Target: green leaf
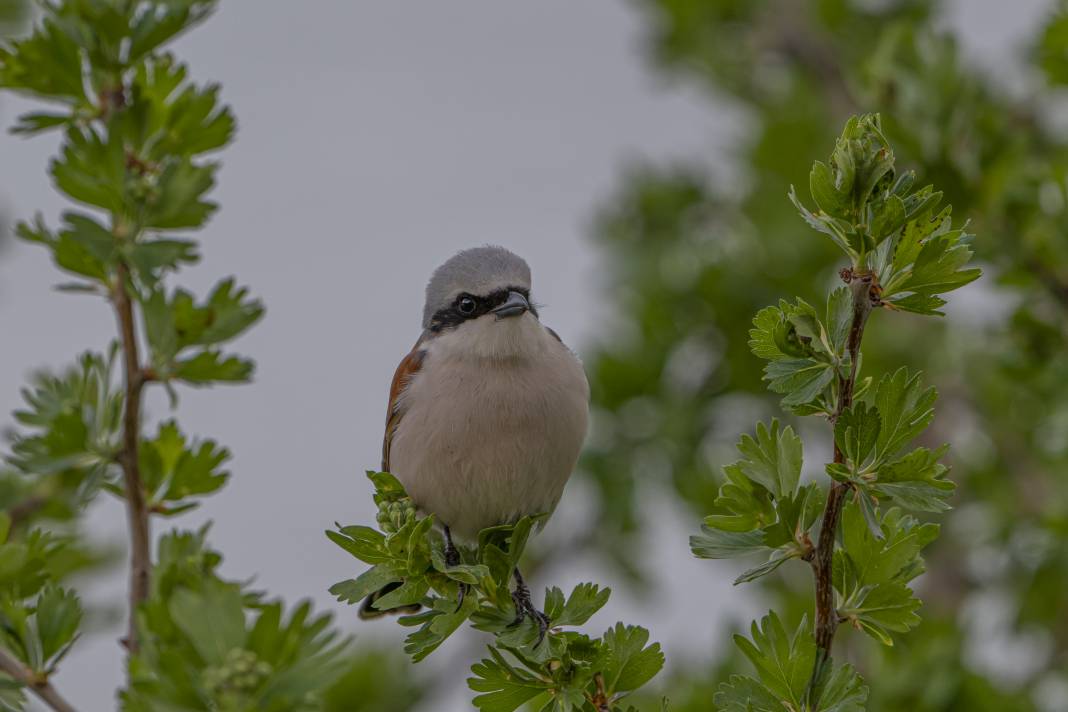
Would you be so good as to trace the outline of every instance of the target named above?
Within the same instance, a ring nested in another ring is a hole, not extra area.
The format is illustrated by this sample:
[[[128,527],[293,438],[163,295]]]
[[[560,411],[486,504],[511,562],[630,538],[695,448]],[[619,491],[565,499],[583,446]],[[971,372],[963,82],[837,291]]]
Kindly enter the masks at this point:
[[[234,588],[217,583],[212,583],[199,592],[184,588],[175,591],[170,600],[168,608],[175,623],[189,639],[199,655],[209,664],[221,664],[229,651],[242,645],[246,637],[245,620],[241,593]]]
[[[810,626],[804,618],[792,638],[788,636],[780,620],[774,612],[770,612],[760,622],[759,628],[755,621],[751,627],[751,641],[739,635],[734,635],[734,641],[757,670],[760,680],[777,699],[785,701],[795,709],[801,709],[806,690],[816,660],[816,647]]]
[[[723,469],[727,479],[721,487],[715,502],[716,508],[730,514],[715,514],[705,518],[705,523],[712,528],[729,531],[744,532],[761,528],[774,522],[777,516],[774,503],[768,490],[749,479],[741,469],[728,466]]]
[[[636,626],[625,626],[620,622],[604,634],[602,642],[608,654],[601,671],[604,677],[606,690],[610,695],[637,689],[652,679],[663,668],[664,658],[658,642],[648,646],[649,632],[643,628]]]
[[[865,712],[868,695],[868,689],[863,683],[862,679],[850,665],[842,665],[830,670],[830,664],[824,667],[825,672],[815,687],[814,698],[817,702],[817,712]]]
[[[561,591],[555,587],[547,591],[544,611],[549,617],[553,626],[578,626],[583,624],[606,604],[611,593],[610,589],[600,587],[591,583],[581,583],[574,588],[565,604]]]
[[[852,206],[848,192],[839,190],[838,182],[830,167],[822,162],[816,160],[810,174],[810,192],[819,209],[832,216],[845,219],[851,217],[850,210]],[[844,180],[849,180],[849,176],[843,175],[839,172],[837,177]],[[845,188],[851,188],[851,185],[844,185]]]
[[[891,195],[886,200],[876,211],[874,218],[871,224],[870,233],[873,240],[873,246],[877,246],[882,242],[896,233],[904,226],[906,219],[906,207],[902,199],[895,195]]]
[[[772,572],[788,560],[799,557],[799,552],[793,549],[783,548],[774,551],[768,561],[761,565],[745,571],[734,580],[734,585],[753,581]]]
[[[204,196],[214,185],[218,164],[209,162],[201,164],[194,163],[191,159],[185,157],[177,159],[171,158],[166,161],[156,180],[154,188],[145,199],[144,227],[151,229],[184,229],[201,227],[218,207],[215,203],[204,200]]]
[[[473,700],[474,706],[483,712],[513,712],[538,695],[551,688],[550,684],[527,671],[512,665],[496,650],[490,646],[489,651],[491,658],[483,660],[471,668],[474,677],[468,678],[467,683],[471,690],[480,693]]]
[[[796,408],[810,403],[820,396],[833,379],[834,371],[831,364],[810,359],[786,359],[771,362],[764,368],[764,380],[768,381],[770,390],[786,396],[782,399],[783,407]]]
[[[364,526],[341,526],[337,532],[329,530],[325,531],[328,538],[343,549],[365,563],[374,565],[387,562],[392,558],[385,550],[385,536],[380,532],[372,528]]]
[[[425,577],[418,577],[405,580],[403,584],[375,601],[374,608],[385,611],[410,605],[420,603],[426,595],[429,589],[429,583]]]
[[[187,442],[174,420],[161,422],[156,439],[144,441],[140,450],[141,473],[149,496],[150,506],[167,502],[179,502],[191,496],[208,494],[222,488],[230,474],[219,467],[230,458],[230,452],[212,440]]]
[[[189,358],[176,360],[173,367],[173,377],[192,385],[205,385],[221,382],[241,383],[251,380],[255,364],[250,360],[235,356],[225,356],[218,350],[208,349]]]
[[[929,425],[934,415],[933,406],[938,394],[934,388],[923,388],[918,374],[910,374],[904,366],[891,375],[884,375],[877,386],[874,399],[882,424],[875,449],[877,462],[883,462],[896,454]]]
[[[741,557],[767,549],[763,542],[765,534],[760,530],[744,532],[726,531],[713,528],[706,524],[701,526],[701,534],[690,536],[690,546],[693,553],[697,558],[720,559]]]
[[[893,582],[906,582],[918,574],[917,565],[922,565],[919,555],[921,549],[936,537],[939,529],[935,524],[919,524],[914,518],[900,514],[900,510],[892,509],[884,513],[879,523],[883,536],[882,541],[872,534],[859,507],[849,503],[844,509],[841,524],[843,551],[849,562],[851,575],[846,577],[841,592],[848,596],[851,590],[864,586]]]
[[[58,189],[74,200],[98,207],[115,214],[123,214],[125,205],[124,187],[126,175],[125,152],[120,135],[109,132],[105,138],[94,127],[69,129],[65,135],[65,142],[60,154],[51,164],[51,174]]]
[[[42,660],[47,664],[55,657],[61,655],[74,640],[81,622],[83,613],[80,602],[74,592],[67,589],[48,587],[41,594],[37,601],[35,616]]]
[[[55,114],[43,112],[34,112],[24,114],[18,117],[18,123],[11,129],[11,133],[29,137],[56,128],[65,127],[72,119],[71,114]]]
[[[142,12],[135,15],[136,20],[130,25],[130,44],[128,61],[132,63],[206,19],[215,10],[217,0],[180,0],[170,2],[154,3],[151,12]]]
[[[400,621],[402,625],[420,625],[419,629],[408,636],[405,640],[404,651],[412,656],[413,662],[418,662],[424,659],[434,651],[468,619],[478,606],[474,596],[467,596],[458,609],[454,600],[437,599],[433,602],[435,607],[417,615],[401,617]]]
[[[341,602],[351,604],[361,603],[367,596],[380,590],[389,584],[399,582],[402,578],[394,566],[387,564],[379,564],[361,574],[357,579],[351,579],[337,583],[330,587],[329,592]]]
[[[790,712],[769,689],[755,679],[746,676],[732,675],[728,681],[720,685],[713,699],[716,709],[722,712]]]
[[[182,264],[194,264],[199,261],[199,255],[196,250],[196,243],[190,240],[176,239],[158,239],[136,242],[130,247],[127,258],[134,272],[143,283],[154,286],[166,271],[176,271]]]
[[[846,350],[848,335],[852,320],[852,297],[850,291],[847,287],[839,287],[830,293],[827,301],[825,322],[832,353],[838,357],[842,356]]]
[[[881,430],[881,421],[880,412],[864,403],[859,402],[844,410],[837,419],[834,430],[835,442],[851,463],[853,473],[859,473],[875,449]]]
[[[38,24],[31,36],[23,39],[11,40],[0,48],[0,86],[17,92],[66,103],[85,102],[85,95],[80,48],[67,31],[58,25],[52,13],[47,13]]]
[[[849,598],[838,608],[841,615],[858,622],[867,633],[886,645],[894,645],[887,631],[906,632],[920,623],[920,618],[916,613],[922,603],[913,596],[912,590],[902,583],[885,583],[870,587],[865,587]]]
[[[878,472],[878,480],[871,489],[877,494],[888,498],[902,507],[921,511],[938,512],[945,511],[950,508],[945,500],[952,494],[956,484],[946,478],[949,469],[938,462],[947,450],[947,445],[935,451],[919,448],[898,460],[882,466]]]
[[[802,466],[802,442],[789,425],[781,430],[778,420],[772,420],[770,427],[758,422],[755,439],[747,434],[742,436],[736,448],[744,458],[723,469],[736,471],[767,489],[774,497],[779,498],[792,496],[796,492]]]

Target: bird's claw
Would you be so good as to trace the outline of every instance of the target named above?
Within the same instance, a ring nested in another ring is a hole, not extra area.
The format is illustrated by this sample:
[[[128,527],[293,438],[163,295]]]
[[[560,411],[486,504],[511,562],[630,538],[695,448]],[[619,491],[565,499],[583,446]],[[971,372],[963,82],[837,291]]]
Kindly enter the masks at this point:
[[[516,617],[511,626],[518,626],[528,616],[536,622],[539,630],[539,634],[535,646],[540,645],[544,639],[550,627],[550,618],[534,606],[531,600],[529,591],[525,585],[520,584],[512,594],[513,602],[516,609]]]
[[[466,583],[460,582],[458,585],[458,597],[457,606],[454,612],[458,612],[462,609],[466,596],[470,589],[470,585]]]
[[[462,564],[460,553],[452,541],[450,528],[444,526],[445,542],[444,558],[446,566],[451,568]],[[470,589],[469,584],[461,582],[458,585],[458,597],[457,606],[454,612],[460,611],[463,605],[466,596]]]

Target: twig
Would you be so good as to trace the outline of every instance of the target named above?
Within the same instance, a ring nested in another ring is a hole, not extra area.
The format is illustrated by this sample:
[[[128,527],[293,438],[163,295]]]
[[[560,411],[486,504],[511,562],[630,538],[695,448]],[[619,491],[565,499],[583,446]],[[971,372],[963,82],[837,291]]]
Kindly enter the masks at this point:
[[[606,693],[604,676],[600,671],[594,675],[594,680],[596,688],[596,694],[590,698],[590,702],[597,712],[610,712],[610,705],[607,693]]]
[[[147,597],[149,592],[150,560],[149,513],[146,502],[139,467],[139,452],[141,397],[144,379],[140,365],[133,309],[128,290],[129,270],[125,263],[120,261],[117,271],[113,300],[119,322],[124,360],[125,386],[125,401],[123,417],[123,446],[119,457],[123,472],[131,547],[130,557],[129,624],[125,645],[131,653],[137,652],[139,645],[136,628],[136,608]]]
[[[52,709],[58,712],[76,712],[75,708],[63,698],[51,684],[46,677],[37,674],[15,658],[6,650],[0,648],[0,669],[16,680],[22,683]]]
[[[831,648],[839,620],[834,604],[832,569],[835,538],[846,494],[850,488],[846,483],[835,483],[828,494],[815,555],[811,562],[815,576],[816,600],[816,620],[815,635],[817,647],[817,659],[809,689],[813,690],[825,663],[830,657]],[[844,410],[851,406],[857,373],[860,347],[867,320],[877,300],[878,286],[873,273],[850,273],[850,279],[853,307],[851,324],[846,348],[850,356],[850,371],[848,377],[839,376],[837,405],[831,420],[833,424]],[[844,462],[844,455],[836,443],[834,449],[834,463]]]

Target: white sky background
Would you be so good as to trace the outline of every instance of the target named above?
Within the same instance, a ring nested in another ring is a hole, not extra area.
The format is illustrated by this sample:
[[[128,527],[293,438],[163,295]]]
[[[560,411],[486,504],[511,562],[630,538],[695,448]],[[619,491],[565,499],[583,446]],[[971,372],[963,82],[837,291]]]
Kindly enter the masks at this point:
[[[331,583],[356,573],[358,563],[329,543],[321,532],[333,522],[370,522],[374,516],[363,469],[377,467],[388,384],[394,367],[418,336],[423,284],[434,267],[460,248],[491,242],[509,247],[529,260],[544,319],[578,350],[598,336],[599,258],[588,238],[590,218],[617,184],[620,169],[634,158],[713,161],[740,130],[738,116],[683,89],[663,87],[644,64],[640,16],[621,0],[502,2],[498,0],[404,3],[324,0],[314,3],[226,0],[218,15],[175,47],[198,81],[220,81],[240,121],[237,143],[226,151],[216,198],[223,209],[201,234],[203,262],[177,279],[202,294],[220,277],[235,273],[268,307],[266,319],[237,345],[259,363],[253,386],[183,392],[177,416],[187,432],[216,438],[234,451],[231,483],[196,512],[173,523],[187,529],[214,518],[212,543],[226,555],[225,576],[257,577],[258,586],[291,602],[309,596],[359,634],[400,637],[392,622],[356,626],[353,609],[339,606],[325,591]],[[0,414],[20,406],[18,390],[33,367],[65,365],[84,348],[102,348],[115,329],[105,303],[50,290],[61,278],[41,248],[10,242],[0,256]],[[687,625],[694,608],[726,601],[715,613],[719,621],[747,604],[730,592],[731,565],[690,559],[684,538],[695,523],[665,508],[647,558],[685,586],[665,585],[655,607],[618,595],[591,623],[598,630],[621,618],[646,625],[676,659],[702,654],[722,641],[715,624]],[[56,139],[23,140],[0,134],[0,206],[18,218],[40,211],[54,224],[64,205],[44,171]],[[1030,30],[1045,1],[958,0],[950,13],[977,59],[993,64]],[[64,664],[57,684],[84,710],[110,710],[123,668],[114,630],[84,639]],[[123,541],[125,522],[121,504],[103,496],[90,517],[91,530],[103,541]],[[536,587],[606,578],[584,562],[570,562]],[[95,601],[124,601],[125,569],[84,592]],[[0,124],[7,126],[28,104],[3,97]],[[466,691],[428,710],[467,709]],[[168,416],[165,400],[150,399],[151,416]],[[463,642],[450,641],[437,657],[464,652]]]

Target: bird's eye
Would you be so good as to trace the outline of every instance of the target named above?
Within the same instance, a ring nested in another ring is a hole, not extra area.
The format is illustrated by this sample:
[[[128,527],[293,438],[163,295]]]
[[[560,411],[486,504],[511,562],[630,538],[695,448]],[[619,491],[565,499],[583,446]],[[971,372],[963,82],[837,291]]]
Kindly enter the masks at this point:
[[[475,311],[477,306],[475,300],[470,296],[464,295],[459,298],[457,302],[457,308],[460,313],[465,316],[471,316]]]

